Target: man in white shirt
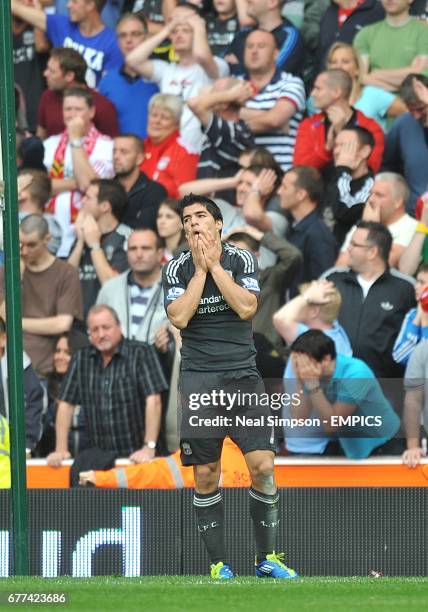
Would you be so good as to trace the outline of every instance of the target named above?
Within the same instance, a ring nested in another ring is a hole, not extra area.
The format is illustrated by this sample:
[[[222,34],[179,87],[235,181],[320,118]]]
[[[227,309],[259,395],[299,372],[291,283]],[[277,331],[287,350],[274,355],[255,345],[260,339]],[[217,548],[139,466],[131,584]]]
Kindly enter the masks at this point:
[[[398,268],[398,263],[401,256],[410,243],[416,230],[417,221],[406,213],[406,205],[409,195],[409,190],[407,184],[401,175],[390,172],[384,172],[376,175],[373,189],[364,209],[363,220],[379,222],[386,225],[392,236],[393,242],[389,257],[389,266]],[[348,248],[355,230],[355,225],[348,233],[342,246],[336,266],[349,266],[349,255]]]
[[[158,83],[161,93],[177,94],[185,102],[191,97],[196,96],[202,88],[209,85],[217,78],[228,76],[229,72],[228,64],[222,59],[212,55],[208,42],[205,23],[202,17],[197,13],[197,8],[183,7],[178,6],[173,11],[171,21],[157,33],[144,41],[126,57],[126,64],[145,78]],[[186,144],[186,148],[193,153],[200,153],[203,137],[199,120],[186,105],[183,112],[180,126],[181,138]],[[160,60],[149,60],[150,55],[159,44],[168,37],[180,58],[179,63],[170,63]]]
[[[57,253],[57,257],[64,258],[68,256],[75,237],[73,223],[81,207],[82,194],[87,190],[91,181],[97,178],[112,178],[114,174],[113,165],[113,140],[97,131],[92,122],[96,111],[90,91],[80,88],[66,89],[63,98],[63,111],[65,130],[60,134],[50,137],[44,141],[45,154],[44,159],[44,164],[52,180],[52,197],[47,206],[46,211],[54,215],[62,229],[62,242]]]

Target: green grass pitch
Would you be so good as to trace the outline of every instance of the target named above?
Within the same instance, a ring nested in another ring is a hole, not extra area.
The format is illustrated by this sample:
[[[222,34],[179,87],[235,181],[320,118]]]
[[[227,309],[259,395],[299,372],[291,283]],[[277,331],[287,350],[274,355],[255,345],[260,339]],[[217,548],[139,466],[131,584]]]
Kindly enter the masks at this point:
[[[428,595],[428,578],[358,578],[319,577],[302,578],[295,581],[284,581],[244,577],[226,582],[214,582],[207,577],[191,576],[165,576],[130,579],[115,577],[99,577],[88,579],[65,578],[55,579],[46,579],[34,577],[0,579],[0,592],[64,592],[68,593],[69,603],[62,605],[1,605],[0,609],[21,610],[62,609],[66,612],[77,610],[81,612],[113,610],[117,612],[139,611],[162,612],[254,612],[412,612],[427,609]]]

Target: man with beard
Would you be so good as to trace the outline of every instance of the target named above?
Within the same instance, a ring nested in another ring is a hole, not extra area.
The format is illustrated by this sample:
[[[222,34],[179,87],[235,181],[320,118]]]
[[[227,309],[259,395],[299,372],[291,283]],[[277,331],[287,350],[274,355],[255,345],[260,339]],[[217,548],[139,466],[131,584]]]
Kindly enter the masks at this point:
[[[158,183],[149,179],[140,169],[140,165],[144,158],[143,143],[140,138],[132,134],[123,134],[114,140],[113,162],[116,180],[122,185],[127,193],[128,199],[127,204],[119,220],[133,229],[142,228],[149,228],[156,231],[156,222],[157,212],[160,204],[166,197],[166,189]]]

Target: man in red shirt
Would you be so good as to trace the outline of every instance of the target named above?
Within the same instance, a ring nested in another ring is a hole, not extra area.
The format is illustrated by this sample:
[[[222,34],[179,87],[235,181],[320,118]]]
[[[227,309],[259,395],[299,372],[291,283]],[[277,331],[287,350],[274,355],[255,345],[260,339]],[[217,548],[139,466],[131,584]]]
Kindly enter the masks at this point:
[[[322,111],[303,120],[299,127],[294,152],[293,165],[309,165],[323,171],[328,164],[332,162],[334,145],[336,136],[342,129],[357,126],[363,127],[372,133],[375,143],[367,164],[374,173],[378,172],[380,168],[384,146],[384,136],[382,128],[373,120],[351,106],[349,100],[352,87],[352,79],[346,72],[340,69],[332,69],[320,73],[316,79],[311,93],[315,107]]]
[[[94,125],[102,133],[114,138],[119,134],[116,110],[113,104],[108,99],[86,85],[85,76],[87,69],[87,64],[82,55],[72,48],[56,47],[51,50],[50,55],[44,75],[47,81],[48,89],[45,90],[40,99],[38,117],[37,136],[43,140],[64,130],[63,113],[62,109],[63,101],[63,91],[68,88],[81,87],[87,89],[92,93],[95,109]]]

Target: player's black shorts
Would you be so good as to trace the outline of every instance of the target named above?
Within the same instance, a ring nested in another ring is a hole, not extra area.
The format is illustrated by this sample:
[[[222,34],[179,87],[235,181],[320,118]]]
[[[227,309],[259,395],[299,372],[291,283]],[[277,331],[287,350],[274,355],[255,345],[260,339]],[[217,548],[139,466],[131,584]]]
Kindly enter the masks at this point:
[[[274,429],[267,424],[270,411],[268,404],[260,405],[260,398],[265,395],[263,382],[256,368],[223,372],[208,372],[182,371],[180,379],[181,429],[180,434],[181,460],[183,465],[200,465],[218,461],[221,456],[223,441],[228,434],[244,454],[257,450],[269,450],[275,453]]]

